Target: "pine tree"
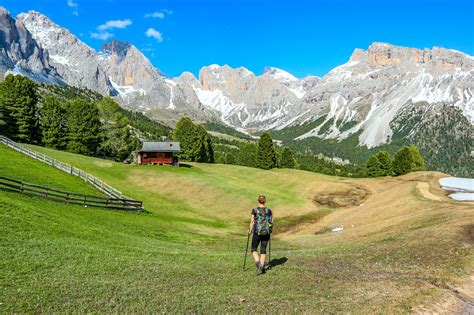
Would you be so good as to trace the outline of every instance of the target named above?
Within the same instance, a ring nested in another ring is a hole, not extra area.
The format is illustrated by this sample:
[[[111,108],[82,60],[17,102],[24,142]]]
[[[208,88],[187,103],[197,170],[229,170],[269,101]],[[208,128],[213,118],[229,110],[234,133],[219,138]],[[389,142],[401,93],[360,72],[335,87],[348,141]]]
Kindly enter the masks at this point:
[[[76,99],[71,101],[67,105],[68,129],[68,139],[67,150],[71,152],[87,155],[96,155],[101,136],[101,125],[98,108],[95,104],[83,99]]]
[[[4,81],[0,83],[0,108],[2,108],[2,114],[9,119],[2,118],[3,121],[11,121],[12,126],[9,127],[8,133],[12,133],[13,138],[21,142],[30,143],[38,143],[41,137],[38,113],[37,107],[38,97],[35,83],[26,77],[18,75],[15,76],[10,74],[6,77]]]
[[[99,147],[99,154],[117,161],[123,161],[128,158],[135,147],[136,143],[131,135],[129,126],[131,122],[121,114],[119,105],[112,98],[105,97],[100,100],[97,105],[101,118],[104,122],[101,127],[102,140]]]
[[[413,145],[407,146],[402,148],[396,153],[393,164],[394,173],[397,175],[401,175],[416,171],[421,171],[425,170],[425,164],[424,160],[419,151],[417,147]]]
[[[52,96],[47,96],[44,100],[40,111],[41,115],[41,119],[42,141],[45,146],[51,148],[60,150],[65,149],[67,141],[67,118],[65,109],[60,104],[58,99]]]
[[[195,143],[197,136],[197,126],[193,124],[190,118],[186,117],[182,117],[178,122],[172,136],[174,139],[180,142],[180,146],[182,151],[180,157],[185,160],[193,160],[194,156],[195,147]]]
[[[258,167],[266,170],[271,169],[277,166],[276,155],[272,139],[269,133],[266,132],[261,135],[258,143],[257,160],[257,165]]]
[[[225,164],[233,165],[236,164],[236,159],[234,154],[230,152],[228,152],[225,156]]]
[[[382,167],[377,155],[375,154],[376,155],[372,155],[367,161],[366,169],[366,173],[368,177],[378,177],[383,175]]]
[[[424,160],[420,153],[419,149],[414,145],[411,145],[407,147],[410,151],[412,158],[411,172],[412,171],[422,171],[426,170]]]
[[[211,136],[206,131],[207,139],[207,144],[206,146],[208,153],[207,152],[208,158],[208,163],[214,163],[215,161],[215,156],[214,147]]]
[[[196,128],[197,132],[192,151],[192,160],[196,162],[207,163],[214,163],[214,152],[212,146],[212,142],[211,138],[208,134],[204,127],[199,124]]]
[[[413,162],[413,157],[408,147],[402,147],[395,155],[393,165],[393,170],[396,175],[401,175],[409,173],[411,170]]]
[[[291,169],[295,168],[296,163],[293,152],[289,147],[285,147],[282,152],[281,154],[280,165],[281,168],[286,168]]]
[[[0,134],[10,138],[12,138],[17,134],[16,129],[16,125],[12,117],[9,109],[0,103]]]
[[[389,153],[385,151],[379,151],[376,155],[380,164],[381,175],[379,176],[389,176],[393,175],[393,161]]]
[[[250,167],[256,167],[257,163],[256,159],[257,147],[258,146],[253,143],[246,143],[242,145],[241,144],[239,152],[236,158],[236,163],[239,165]]]

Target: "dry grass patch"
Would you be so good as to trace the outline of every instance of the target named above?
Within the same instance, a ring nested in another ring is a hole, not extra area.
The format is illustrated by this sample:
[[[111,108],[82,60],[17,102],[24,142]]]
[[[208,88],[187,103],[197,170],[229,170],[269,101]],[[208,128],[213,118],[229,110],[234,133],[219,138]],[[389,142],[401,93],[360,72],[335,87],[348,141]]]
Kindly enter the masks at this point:
[[[351,188],[342,187],[338,187],[337,191],[324,192],[316,194],[313,199],[314,203],[320,206],[326,206],[332,208],[338,208],[352,206],[358,206],[369,196],[370,192],[366,189],[361,186],[351,185]]]

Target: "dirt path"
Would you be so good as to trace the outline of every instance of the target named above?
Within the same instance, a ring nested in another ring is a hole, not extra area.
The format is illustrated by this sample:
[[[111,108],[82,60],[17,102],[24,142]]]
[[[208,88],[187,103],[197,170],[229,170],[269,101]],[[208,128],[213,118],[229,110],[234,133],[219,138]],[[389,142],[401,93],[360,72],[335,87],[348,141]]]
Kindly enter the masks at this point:
[[[455,288],[445,289],[446,291],[442,298],[437,302],[430,305],[421,305],[413,310],[413,314],[452,314],[467,315],[474,314],[474,274],[472,274],[465,283]]]
[[[429,183],[427,182],[417,182],[417,187],[420,192],[424,198],[425,198],[436,201],[441,201],[442,199],[441,197],[434,194],[429,191],[430,187]]]

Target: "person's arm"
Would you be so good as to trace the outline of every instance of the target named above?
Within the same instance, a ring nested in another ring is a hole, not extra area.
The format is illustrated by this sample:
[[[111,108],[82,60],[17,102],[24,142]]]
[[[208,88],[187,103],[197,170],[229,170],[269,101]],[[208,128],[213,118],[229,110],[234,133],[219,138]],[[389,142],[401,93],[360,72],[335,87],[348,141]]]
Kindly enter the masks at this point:
[[[250,235],[253,231],[254,225],[254,216],[252,213],[251,217],[250,224],[248,232]]]
[[[271,234],[273,232],[274,220],[273,215],[271,209],[270,211],[271,219],[269,223],[270,223],[270,230]]]

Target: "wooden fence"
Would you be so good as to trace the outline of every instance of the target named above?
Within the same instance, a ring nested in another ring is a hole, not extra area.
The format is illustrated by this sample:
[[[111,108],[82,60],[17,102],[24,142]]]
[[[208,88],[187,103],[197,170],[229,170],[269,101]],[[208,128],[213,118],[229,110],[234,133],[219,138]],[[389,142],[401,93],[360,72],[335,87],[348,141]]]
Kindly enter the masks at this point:
[[[45,163],[58,169],[62,171],[79,177],[91,184],[98,189],[106,194],[107,196],[118,199],[130,199],[122,194],[122,192],[109,185],[102,180],[80,169],[52,158],[44,154],[40,153],[28,148],[25,146],[15,142],[4,136],[0,135],[0,142],[13,149],[17,151],[30,157]]]
[[[0,176],[0,189],[8,191],[18,192],[27,195],[41,197],[57,201],[86,206],[100,207],[133,211],[139,211],[143,210],[143,205],[142,201],[119,198],[106,198],[95,196],[75,193],[53,189],[43,186],[23,182],[9,178]]]

